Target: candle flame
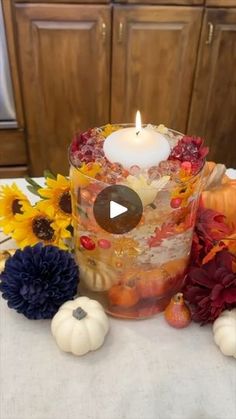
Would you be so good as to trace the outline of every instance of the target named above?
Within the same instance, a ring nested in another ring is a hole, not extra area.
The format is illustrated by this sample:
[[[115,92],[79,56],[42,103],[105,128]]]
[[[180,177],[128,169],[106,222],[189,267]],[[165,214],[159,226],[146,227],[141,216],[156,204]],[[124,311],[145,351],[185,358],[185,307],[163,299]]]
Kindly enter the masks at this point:
[[[141,115],[140,111],[138,110],[136,114],[136,134],[137,136],[140,132],[142,128]]]

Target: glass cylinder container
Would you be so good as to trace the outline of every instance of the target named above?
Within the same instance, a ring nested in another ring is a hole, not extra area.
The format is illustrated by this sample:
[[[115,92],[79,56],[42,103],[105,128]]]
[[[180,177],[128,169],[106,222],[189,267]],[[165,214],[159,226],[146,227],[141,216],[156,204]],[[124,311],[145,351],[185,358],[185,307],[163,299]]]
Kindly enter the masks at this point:
[[[190,176],[186,173],[180,178],[174,175],[176,168],[174,163],[164,164],[165,168],[166,183],[159,183],[162,164],[160,164],[156,175],[154,169],[148,171],[149,180],[145,183],[143,173],[133,171],[133,175],[122,179],[119,173],[114,172],[107,182],[94,175],[94,163],[85,170],[85,165],[79,167],[71,160],[70,175],[72,191],[72,204],[75,254],[80,270],[80,292],[85,295],[98,300],[104,307],[107,313],[117,317],[139,319],[149,317],[163,310],[173,295],[181,289],[184,279],[189,259],[196,213],[203,180],[204,165],[194,176]],[[104,230],[97,224],[93,211],[93,205],[98,194],[105,188],[113,184],[124,184],[132,188],[132,178],[134,182],[134,189],[140,197],[143,203],[143,214],[140,222],[134,229],[121,235],[110,233]],[[172,130],[168,130],[170,144],[175,144],[183,135]],[[169,169],[169,176],[166,175]]]

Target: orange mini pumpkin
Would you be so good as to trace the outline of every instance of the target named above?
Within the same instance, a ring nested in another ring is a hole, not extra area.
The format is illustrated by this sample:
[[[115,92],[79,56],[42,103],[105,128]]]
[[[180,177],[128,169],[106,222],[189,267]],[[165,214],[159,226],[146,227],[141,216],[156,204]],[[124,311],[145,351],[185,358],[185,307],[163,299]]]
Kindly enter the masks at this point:
[[[119,284],[112,286],[108,292],[108,296],[109,300],[112,305],[116,305],[128,308],[133,306],[136,305],[139,300],[139,296],[135,285],[131,284]]]

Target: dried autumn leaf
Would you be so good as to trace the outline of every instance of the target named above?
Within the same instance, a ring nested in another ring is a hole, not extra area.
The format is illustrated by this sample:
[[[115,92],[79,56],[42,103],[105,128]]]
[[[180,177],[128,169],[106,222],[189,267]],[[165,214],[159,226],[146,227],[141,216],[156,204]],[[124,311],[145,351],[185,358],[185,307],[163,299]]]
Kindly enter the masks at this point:
[[[168,223],[169,224],[164,224],[160,227],[162,228],[156,227],[156,228],[154,232],[154,236],[151,236],[148,240],[148,245],[151,247],[155,247],[159,246],[163,239],[165,239],[171,236],[176,233],[174,224]]]
[[[213,247],[211,249],[204,258],[203,257],[202,264],[203,264],[207,263],[214,258],[217,253],[221,251],[225,248],[227,247],[225,243],[221,242],[219,243],[218,243]]]

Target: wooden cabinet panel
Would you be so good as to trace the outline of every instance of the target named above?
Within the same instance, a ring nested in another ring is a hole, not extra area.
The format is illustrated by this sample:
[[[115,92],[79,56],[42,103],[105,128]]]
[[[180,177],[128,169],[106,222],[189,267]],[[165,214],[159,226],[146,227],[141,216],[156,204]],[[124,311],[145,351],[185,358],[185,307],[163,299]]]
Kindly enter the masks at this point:
[[[230,7],[236,7],[236,0],[206,0],[206,5],[209,6],[213,6]]]
[[[232,167],[236,167],[236,9],[208,9],[205,14],[201,39],[198,64],[193,94],[188,131],[190,133],[200,135],[205,137],[210,147],[211,152],[209,158],[226,164]],[[205,44],[209,34],[209,23],[213,24],[214,31],[211,44]]]
[[[2,5],[4,17],[5,28],[7,41],[9,60],[13,89],[16,110],[17,125],[19,129],[24,127],[24,122],[21,93],[19,75],[17,59],[16,52],[16,46],[14,36],[14,20],[12,14],[12,6],[11,1],[7,0],[2,0]]]
[[[30,4],[37,3],[37,4],[44,3],[49,3],[47,4],[54,3],[62,3],[66,4],[67,3],[77,4],[84,3],[82,4],[93,3],[100,3],[98,4],[110,3],[110,0],[12,0],[16,3],[32,3]],[[9,3],[9,0],[5,0],[8,1]]]
[[[26,166],[10,166],[8,167],[0,167],[0,179],[24,177],[28,175],[28,167]]]
[[[89,127],[102,125],[109,120],[110,71],[110,6],[92,6],[52,4],[15,4],[20,61],[22,74],[23,94],[27,123],[32,175],[42,175],[43,169],[48,168],[55,172],[68,173],[67,148],[76,129],[84,130]]]
[[[197,50],[200,33],[202,13],[202,8],[146,6],[117,6],[114,11],[113,52],[112,75],[112,122],[127,122],[134,121],[135,110],[140,109],[143,121],[150,123],[161,123],[181,131],[186,129]]]
[[[4,165],[9,166],[7,165],[27,164],[27,157],[25,141],[25,135],[23,131],[13,130],[0,130],[0,165]]]
[[[206,0],[114,0],[115,3],[126,3],[141,4],[145,4],[168,5],[182,5],[186,6],[195,5],[203,5],[205,1]]]

